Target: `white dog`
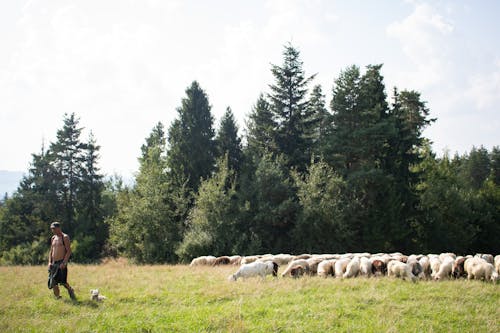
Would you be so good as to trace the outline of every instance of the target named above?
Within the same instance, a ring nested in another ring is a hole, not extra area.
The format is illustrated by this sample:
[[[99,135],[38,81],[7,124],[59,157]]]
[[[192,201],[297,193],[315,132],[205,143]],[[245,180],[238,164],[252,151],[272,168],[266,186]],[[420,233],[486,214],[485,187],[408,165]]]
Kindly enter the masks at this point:
[[[91,295],[91,300],[96,301],[102,301],[106,299],[107,297],[103,295],[99,295],[99,291],[98,289],[94,289],[90,291]]]

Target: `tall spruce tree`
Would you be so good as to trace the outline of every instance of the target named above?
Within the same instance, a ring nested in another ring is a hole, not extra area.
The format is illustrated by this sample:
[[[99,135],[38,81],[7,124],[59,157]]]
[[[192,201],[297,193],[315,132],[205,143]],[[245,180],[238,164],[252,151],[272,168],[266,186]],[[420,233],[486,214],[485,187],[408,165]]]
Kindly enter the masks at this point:
[[[282,66],[272,65],[271,70],[275,80],[274,84],[270,85],[271,92],[269,96],[272,111],[277,125],[276,132],[276,142],[278,146],[279,153],[283,154],[287,160],[288,166],[296,167],[300,170],[305,170],[310,158],[307,154],[307,142],[304,128],[305,116],[309,102],[306,97],[308,89],[307,87],[315,75],[306,78],[303,68],[303,63],[300,59],[300,52],[289,43],[284,49]]]
[[[99,172],[98,162],[100,146],[98,145],[92,131],[85,146],[81,169],[81,173],[77,196],[77,217],[76,234],[79,235],[79,250],[78,254],[79,258],[74,258],[80,261],[88,261],[96,258],[100,255],[108,235],[107,227],[104,223],[104,213],[102,205],[102,194],[104,190],[103,176]]]
[[[217,154],[219,158],[224,157],[227,153],[228,157],[228,165],[230,169],[239,172],[242,161],[242,147],[241,140],[238,135],[238,128],[232,111],[230,107],[228,107],[220,122],[220,126],[217,132],[217,135],[215,140],[217,149]]]
[[[59,195],[63,204],[63,212],[62,216],[65,230],[70,234],[74,234],[76,226],[75,224],[77,197],[78,189],[81,179],[82,165],[84,162],[84,154],[85,144],[80,141],[80,137],[82,129],[79,125],[79,120],[74,113],[69,114],[65,114],[63,121],[63,127],[57,131],[57,141],[51,144],[49,149],[54,166],[58,173],[59,178],[57,181]]]
[[[263,94],[260,95],[252,109],[247,122],[247,150],[253,158],[262,156],[267,152],[277,153],[278,149],[276,142],[276,136],[275,129],[277,125],[272,111],[271,110],[271,106]]]
[[[207,95],[195,80],[186,90],[186,97],[182,99],[182,105],[177,109],[178,117],[172,124],[168,132],[168,138],[167,167],[171,178],[174,183],[180,186],[187,180],[188,187],[195,192],[197,191],[201,180],[209,177],[214,169],[216,149],[214,138],[213,119]]]
[[[309,156],[317,156],[321,155],[321,147],[329,128],[331,121],[331,117],[325,105],[325,96],[320,85],[317,85],[313,87],[310,97],[308,106],[304,115],[304,139],[306,146],[306,154]]]

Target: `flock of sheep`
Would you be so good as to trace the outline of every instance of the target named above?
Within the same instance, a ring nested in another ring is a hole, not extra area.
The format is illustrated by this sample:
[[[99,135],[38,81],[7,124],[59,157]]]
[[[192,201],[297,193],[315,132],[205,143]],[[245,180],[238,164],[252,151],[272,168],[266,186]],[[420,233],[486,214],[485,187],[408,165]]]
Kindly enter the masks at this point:
[[[191,261],[190,266],[204,266],[234,265],[240,267],[235,273],[229,276],[229,280],[235,281],[239,278],[245,278],[259,276],[263,278],[268,275],[277,276],[279,267],[286,266],[282,273],[282,277],[290,276],[297,278],[305,275],[326,277],[331,276],[338,278],[353,278],[359,276],[369,277],[374,276],[386,276],[400,278],[413,281],[420,279],[429,279],[438,280],[467,277],[467,279],[475,279],[495,282],[499,280],[500,268],[500,255],[482,254],[458,256],[453,253],[448,253],[421,255],[407,255],[397,252],[392,254],[382,253],[375,254],[363,253],[329,254],[304,254],[296,256],[288,254],[244,256],[223,256],[219,257],[205,256],[195,258]]]

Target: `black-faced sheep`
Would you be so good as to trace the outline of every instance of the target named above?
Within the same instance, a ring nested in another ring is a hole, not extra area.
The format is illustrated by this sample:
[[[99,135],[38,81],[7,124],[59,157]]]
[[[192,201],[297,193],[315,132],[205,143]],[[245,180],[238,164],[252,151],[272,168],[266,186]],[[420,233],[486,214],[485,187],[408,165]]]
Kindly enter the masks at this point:
[[[276,263],[272,262],[261,262],[258,261],[247,264],[243,264],[236,273],[229,276],[228,279],[231,281],[235,281],[239,278],[246,278],[259,276],[264,279],[267,275],[271,275],[271,274],[275,277],[277,276],[278,268],[279,267]]]

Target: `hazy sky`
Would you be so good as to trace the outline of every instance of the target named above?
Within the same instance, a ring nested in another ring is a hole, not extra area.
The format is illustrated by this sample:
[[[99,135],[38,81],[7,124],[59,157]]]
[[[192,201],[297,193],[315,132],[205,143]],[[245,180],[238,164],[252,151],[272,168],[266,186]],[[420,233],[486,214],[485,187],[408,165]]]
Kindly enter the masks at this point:
[[[363,67],[369,64],[384,63],[382,71],[389,96],[393,87],[419,90],[437,121],[424,134],[434,142],[434,150],[440,154],[445,150],[462,153],[482,144],[489,149],[500,141],[500,1],[344,1],[318,0],[296,1],[221,1],[180,1],[72,0],[20,1],[0,0],[0,170],[28,170],[32,152],[39,152],[43,141],[55,141],[56,130],[61,127],[64,113],[76,112],[86,130],[83,139],[92,131],[101,147],[100,166],[104,172],[129,175],[137,170],[140,147],[154,125],[161,120],[168,128],[191,82],[196,79],[209,96],[216,127],[227,106],[232,107],[243,135],[244,121],[260,93],[269,91],[268,86],[273,82],[269,63],[282,64],[283,45],[290,42],[300,50],[306,74],[318,73],[314,84],[321,84],[329,104],[333,82],[342,69],[353,64]]]

